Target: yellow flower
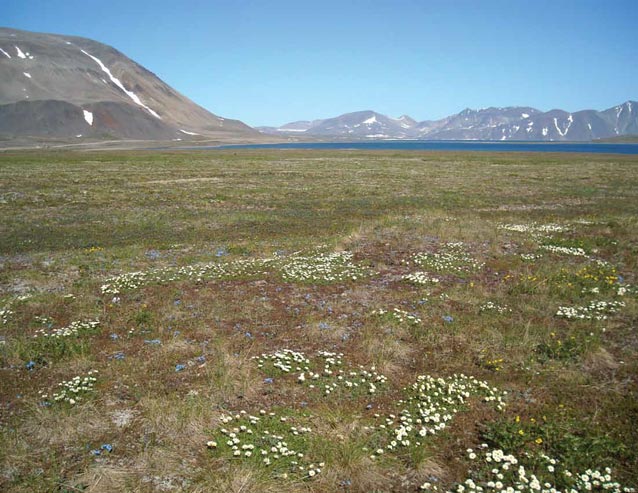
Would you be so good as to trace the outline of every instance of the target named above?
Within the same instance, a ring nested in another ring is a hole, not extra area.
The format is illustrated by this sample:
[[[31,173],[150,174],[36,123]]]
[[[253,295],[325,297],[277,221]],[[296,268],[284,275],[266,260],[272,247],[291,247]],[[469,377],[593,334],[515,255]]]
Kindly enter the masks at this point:
[[[520,422],[520,416],[516,416],[515,420],[517,423]]]
[[[542,444],[543,442],[542,438],[538,437],[535,441],[536,444]]]
[[[523,436],[525,433],[523,429],[520,429],[518,432],[519,435]]]

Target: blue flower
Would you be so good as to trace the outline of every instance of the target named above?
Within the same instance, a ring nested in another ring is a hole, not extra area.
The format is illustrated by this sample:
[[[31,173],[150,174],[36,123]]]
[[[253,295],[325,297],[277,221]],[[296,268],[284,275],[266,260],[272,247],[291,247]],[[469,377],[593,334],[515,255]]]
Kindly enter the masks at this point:
[[[175,371],[178,372],[183,371],[186,367],[185,365],[181,364],[177,364],[175,367]]]
[[[116,340],[119,338],[118,334],[112,333],[111,335],[110,333],[110,338],[115,341]]]
[[[268,377],[264,379],[264,383],[271,384],[274,382],[274,379],[270,377]]]
[[[319,328],[322,330],[326,330],[331,328],[330,327],[328,323],[324,322],[320,322],[319,324]]]
[[[108,444],[105,444],[101,445],[100,449],[110,453],[113,449],[112,445],[107,443]]]
[[[93,449],[95,450],[91,450],[90,453],[95,456],[97,456],[101,455],[101,451],[97,449]]]
[[[454,321],[453,317],[449,315],[446,315],[441,318],[444,320],[444,321],[450,323]]]
[[[150,340],[144,340],[144,343],[152,345],[157,345],[161,344],[161,341],[158,339],[154,339]]]
[[[198,357],[197,356],[196,361],[200,363],[204,363],[206,361],[206,357],[203,355],[202,355]]]
[[[115,353],[113,357],[117,360],[124,360],[125,358],[125,353],[121,351],[116,353]]]
[[[27,370],[31,371],[32,370],[35,368],[36,364],[35,362],[31,360],[25,365]]]
[[[161,253],[156,250],[150,250],[145,253],[145,255],[146,257],[152,260],[155,260],[161,257]]]
[[[251,338],[253,337],[251,333],[250,332],[246,332],[245,335],[247,338]]]

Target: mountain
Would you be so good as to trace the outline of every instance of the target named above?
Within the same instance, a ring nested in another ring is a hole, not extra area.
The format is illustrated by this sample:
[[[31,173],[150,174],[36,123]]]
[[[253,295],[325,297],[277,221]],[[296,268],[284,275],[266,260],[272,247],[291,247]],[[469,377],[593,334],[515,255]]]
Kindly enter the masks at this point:
[[[638,102],[628,101],[623,104],[603,111],[585,110],[572,113],[557,109],[545,112],[529,107],[493,107],[476,110],[466,109],[457,114],[439,120],[418,122],[405,115],[396,119],[370,111],[353,112],[327,119],[292,123],[279,127],[259,127],[260,132],[272,134],[283,134],[294,132],[297,137],[312,137],[342,139],[414,139],[437,140],[501,140],[546,141],[586,141],[638,133]]]
[[[501,127],[515,124],[521,120],[540,113],[537,109],[526,107],[511,107],[499,108],[491,107],[477,110],[467,108],[459,113],[434,122],[430,121],[417,124],[416,129],[420,138],[447,140],[500,140],[501,134]]]
[[[279,127],[257,127],[262,133],[279,134],[292,134],[301,135],[302,133],[307,135],[346,138],[408,138],[408,129],[411,129],[417,122],[406,115],[396,119],[369,110],[345,114],[334,118],[309,121],[302,121],[290,123]]]
[[[259,138],[258,132],[239,121],[222,118],[211,113],[176,91],[151,72],[111,47],[89,39],[71,36],[37,33],[5,28],[0,28],[0,135],[5,139],[20,137],[76,139],[82,138],[99,139],[185,140],[202,139],[229,140]]]

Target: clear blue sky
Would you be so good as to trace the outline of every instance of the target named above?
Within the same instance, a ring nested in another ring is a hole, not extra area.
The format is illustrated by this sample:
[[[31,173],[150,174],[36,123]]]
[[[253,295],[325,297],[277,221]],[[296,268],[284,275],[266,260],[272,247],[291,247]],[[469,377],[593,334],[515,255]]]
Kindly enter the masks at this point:
[[[601,109],[638,97],[638,0],[493,0],[458,1],[398,0],[282,1],[274,0],[178,1],[8,0],[0,10],[0,25],[22,29],[85,36],[112,45],[200,105],[221,116],[240,119],[251,125],[277,125],[300,119],[322,118],[369,108],[394,117],[406,113],[419,120],[440,118],[469,107],[529,105],[545,111],[557,107],[571,111],[588,108]]]

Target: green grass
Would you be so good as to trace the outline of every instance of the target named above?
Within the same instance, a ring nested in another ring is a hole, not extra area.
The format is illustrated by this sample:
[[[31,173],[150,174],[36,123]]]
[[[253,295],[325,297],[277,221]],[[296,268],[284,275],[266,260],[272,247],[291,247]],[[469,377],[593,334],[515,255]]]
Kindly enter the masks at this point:
[[[638,414],[637,357],[638,157],[595,155],[382,152],[244,151],[0,153],[0,490],[12,492],[89,491],[382,492],[454,489],[468,478],[485,487],[493,469],[481,454],[498,448],[516,457],[531,472],[561,488],[581,487],[566,476],[553,477],[543,453],[574,473],[611,467],[612,477],[624,486],[638,487]],[[484,380],[507,404],[501,411],[474,382],[461,402],[439,400],[458,391],[454,374]],[[52,401],[61,383],[96,370],[94,388],[80,389],[74,403]],[[423,406],[450,414],[445,427],[421,436]],[[227,439],[232,427],[251,426],[256,438],[237,456]],[[283,372],[269,356],[287,348],[309,359]],[[279,457],[259,449],[284,441],[302,457]],[[90,319],[100,323],[59,338],[42,336]],[[391,444],[406,423],[409,444]],[[427,374],[440,383],[414,390]],[[291,426],[309,430],[297,436]],[[248,415],[264,417],[251,425]]]

